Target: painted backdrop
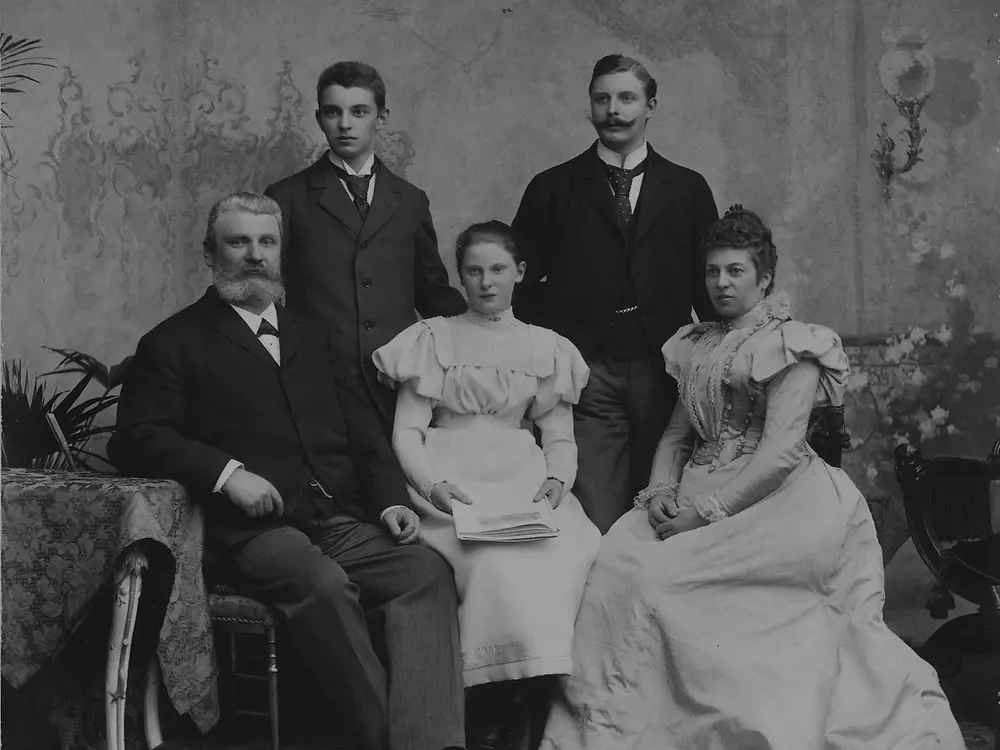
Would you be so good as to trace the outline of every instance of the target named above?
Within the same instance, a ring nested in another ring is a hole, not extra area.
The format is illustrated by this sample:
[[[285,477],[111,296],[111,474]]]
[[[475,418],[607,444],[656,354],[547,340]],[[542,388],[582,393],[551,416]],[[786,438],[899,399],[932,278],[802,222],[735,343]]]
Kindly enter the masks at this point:
[[[615,50],[643,59],[660,85],[660,102],[648,138],[666,157],[704,173],[722,210],[738,201],[761,213],[772,225],[779,250],[779,283],[790,292],[799,318],[834,326],[850,344],[855,367],[849,403],[853,448],[846,467],[878,507],[899,518],[889,454],[898,440],[920,441],[928,451],[984,454],[1000,433],[997,335],[1000,331],[1000,96],[996,6],[988,0],[669,0],[506,0],[371,0],[271,2],[260,0],[111,0],[100,4],[61,0],[6,0],[3,32],[41,38],[56,67],[37,71],[38,83],[4,101],[12,119],[4,161],[2,221],[2,310],[4,357],[22,359],[37,373],[56,363],[41,345],[81,349],[111,363],[131,352],[142,332],[200,295],[210,278],[199,251],[208,205],[224,192],[261,188],[317,158],[324,148],[313,118],[316,76],[338,58],[373,62],[387,80],[391,121],[378,151],[391,167],[428,191],[446,262],[452,265],[454,236],[468,223],[489,218],[510,220],[530,175],[578,153],[592,141],[586,90],[595,59]],[[933,89],[921,117],[923,161],[892,182],[887,203],[870,155],[881,122],[898,142],[896,164],[904,161],[905,137],[878,67],[908,34],[920,37],[934,70],[895,71]],[[927,591],[915,563],[912,582],[914,603]]]

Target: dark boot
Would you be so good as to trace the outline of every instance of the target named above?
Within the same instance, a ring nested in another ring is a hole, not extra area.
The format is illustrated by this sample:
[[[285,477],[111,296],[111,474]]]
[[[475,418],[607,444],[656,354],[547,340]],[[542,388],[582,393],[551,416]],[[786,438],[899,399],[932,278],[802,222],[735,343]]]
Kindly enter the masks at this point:
[[[550,712],[559,678],[555,676],[545,676],[533,679],[529,704],[525,750],[537,750],[543,737],[549,713]]]
[[[512,709],[513,695],[508,683],[489,683],[467,689],[466,710],[466,730],[468,750],[506,750],[510,714]]]

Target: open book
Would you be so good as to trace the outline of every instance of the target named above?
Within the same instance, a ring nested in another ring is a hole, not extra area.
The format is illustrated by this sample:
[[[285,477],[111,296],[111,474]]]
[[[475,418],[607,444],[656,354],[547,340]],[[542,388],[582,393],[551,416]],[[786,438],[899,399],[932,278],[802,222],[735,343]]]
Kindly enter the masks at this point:
[[[464,541],[520,542],[558,536],[559,531],[552,508],[548,501],[534,502],[529,498],[528,502],[498,507],[490,503],[477,503],[475,496],[469,495],[474,504],[468,505],[455,501],[453,505],[453,516],[457,537]]]

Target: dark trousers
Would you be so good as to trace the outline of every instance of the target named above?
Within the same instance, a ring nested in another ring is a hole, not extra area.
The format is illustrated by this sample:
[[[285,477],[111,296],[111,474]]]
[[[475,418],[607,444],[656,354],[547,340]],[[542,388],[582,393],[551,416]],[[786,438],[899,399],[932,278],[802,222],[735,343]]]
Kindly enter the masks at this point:
[[[573,491],[593,523],[604,533],[631,507],[634,496],[648,484],[654,455],[677,399],[677,383],[666,374],[662,362],[649,358],[622,360],[596,358],[588,361],[591,371],[589,382],[574,409],[575,436],[578,448],[578,473]]]
[[[285,631],[321,690],[330,709],[330,721],[348,729],[355,747],[364,750],[425,750],[464,745],[464,698],[457,618],[457,599],[451,567],[436,552],[418,544],[399,546],[383,528],[344,515],[305,524],[301,529],[285,526],[270,530],[230,549],[221,562],[237,589],[270,605],[283,616]],[[380,661],[367,629],[365,610],[377,617],[385,638],[379,649],[387,663]]]

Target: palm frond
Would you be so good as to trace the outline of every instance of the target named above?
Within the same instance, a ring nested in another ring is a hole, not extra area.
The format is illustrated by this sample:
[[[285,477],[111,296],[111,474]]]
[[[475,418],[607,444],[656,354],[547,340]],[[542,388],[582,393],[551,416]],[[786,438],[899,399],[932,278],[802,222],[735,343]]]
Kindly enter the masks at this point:
[[[45,348],[58,354],[63,358],[54,370],[42,374],[42,377],[55,374],[76,374],[89,375],[106,390],[111,390],[121,385],[129,364],[132,359],[131,355],[125,358],[118,364],[108,367],[91,355],[73,349],[62,349],[45,346]]]
[[[86,449],[92,439],[112,433],[112,426],[93,424],[104,411],[118,403],[118,395],[109,392],[118,385],[131,356],[112,368],[108,368],[90,355],[72,350],[60,350],[47,347],[63,356],[60,366],[46,374],[81,375],[70,389],[49,394],[37,378],[29,378],[20,361],[4,361],[1,412],[3,423],[3,460],[5,466],[68,468],[46,419],[46,414],[52,413],[58,423],[74,456],[84,468],[91,468],[89,463],[80,458],[81,454],[107,462],[105,458]],[[104,392],[97,397],[83,398],[84,392],[93,380],[104,386]]]
[[[22,38],[14,39],[13,35],[0,33],[0,93],[7,99],[10,95],[27,93],[21,86],[24,82],[39,84],[38,79],[18,70],[35,67],[44,67],[55,68],[51,57],[36,54],[42,49],[41,39]],[[1,133],[4,152],[2,155],[5,162],[3,168],[5,175],[10,173],[9,166],[17,162],[6,133]],[[2,110],[2,117],[8,120],[13,120],[8,110],[9,102],[5,101]],[[4,123],[1,130],[6,130],[11,124]]]

